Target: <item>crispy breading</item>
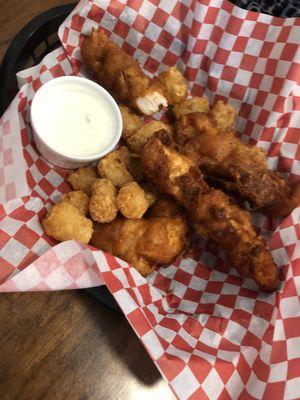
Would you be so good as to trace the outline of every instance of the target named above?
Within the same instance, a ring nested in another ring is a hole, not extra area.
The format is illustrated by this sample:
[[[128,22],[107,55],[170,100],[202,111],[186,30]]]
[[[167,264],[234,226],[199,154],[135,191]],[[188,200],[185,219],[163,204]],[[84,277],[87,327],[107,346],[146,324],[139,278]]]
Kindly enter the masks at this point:
[[[70,191],[62,196],[60,201],[59,204],[64,203],[62,202],[67,202],[71,204],[76,208],[77,208],[80,213],[80,214],[85,215],[88,213],[89,209],[89,197],[82,191]]]
[[[110,153],[101,159],[99,160],[97,168],[98,168],[99,175],[103,178],[110,180],[114,186],[119,187],[129,182],[133,181],[133,178],[131,174],[128,170],[127,165],[130,155],[129,150],[124,146],[123,146],[117,150]]]
[[[149,213],[149,216],[154,217],[175,217],[181,215],[183,215],[183,209],[177,204],[174,201],[171,197],[160,195],[160,196],[154,204]]]
[[[133,134],[131,135],[127,141],[127,143],[130,149],[135,153],[139,154],[144,146],[152,135],[156,132],[162,129],[168,130],[169,132],[169,126],[160,121],[154,120],[153,120],[143,126]]]
[[[138,254],[153,262],[160,264],[169,264],[175,256],[181,253],[184,247],[185,239],[187,230],[187,226],[183,216],[178,216],[176,217],[161,217],[149,219],[149,227],[137,243],[136,250]]]
[[[209,105],[208,99],[204,97],[195,97],[188,99],[174,106],[173,109],[174,114],[177,119],[184,115],[188,115],[189,114],[198,112],[199,113],[209,113],[210,110]]]
[[[267,160],[264,151],[259,147],[243,143],[232,131],[224,133],[219,131],[210,117],[205,115],[196,113],[188,116],[190,125],[196,130],[196,134],[185,142],[185,152],[198,163],[199,167],[208,175],[215,178],[219,186],[232,193],[236,192],[239,197],[248,201],[253,209],[260,209],[267,214],[274,216],[287,216],[299,202],[299,198],[297,198],[297,186],[294,194],[286,181],[276,172],[268,170]],[[173,137],[178,138],[180,131]]]
[[[113,184],[109,180],[105,179],[97,179],[94,183],[92,187],[92,191],[89,206],[90,215],[94,221],[101,222],[103,223],[112,221],[116,216],[118,211],[117,204],[117,191]]]
[[[158,265],[171,263],[173,259],[181,253],[186,245],[186,239],[187,225],[183,216],[176,216],[178,217],[146,218],[135,220],[118,217],[110,223],[104,224],[96,224],[93,236],[90,244],[126,261],[131,264],[145,277],[154,270]]]
[[[46,234],[58,241],[77,240],[86,244],[90,241],[93,231],[93,225],[92,221],[81,214],[79,210],[67,201],[63,201],[52,208],[42,221],[42,225]]]
[[[73,189],[74,190],[78,190],[82,191],[88,195],[89,196],[91,192],[91,188],[93,183],[98,177],[97,168],[92,166],[87,166],[85,167],[81,167],[74,172],[73,172],[68,176],[67,180],[71,185]]]
[[[274,290],[279,284],[277,271],[271,256],[265,245],[264,240],[258,236],[251,223],[250,216],[248,212],[232,202],[230,198],[222,192],[208,187],[203,178],[202,174],[193,159],[181,154],[175,144],[167,133],[161,132],[150,139],[144,148],[141,155],[146,175],[151,182],[156,186],[158,190],[172,196],[184,206],[191,223],[197,232],[204,237],[214,240],[225,252],[228,262],[238,270],[243,276],[252,276],[263,290]]]
[[[145,75],[136,61],[109,39],[102,30],[97,31],[93,29],[90,35],[86,37],[81,46],[81,52],[84,62],[92,69],[95,74],[96,80],[109,91],[111,92],[118,102],[122,102],[140,113],[148,115],[154,114],[162,107],[167,107],[167,101],[163,93],[163,89],[160,83],[151,79]]]
[[[121,112],[123,125],[122,136],[127,141],[129,137],[140,128],[144,125],[144,121],[136,114],[126,106],[122,104],[119,107]]]
[[[227,103],[227,104],[220,100],[215,103],[213,107],[212,106],[211,114],[216,126],[219,131],[225,133],[225,132],[229,132],[233,129],[233,125],[235,121],[237,115],[237,111],[234,107]]]
[[[164,90],[165,95],[169,104],[173,105],[181,102],[185,100],[187,96],[188,92],[188,87],[187,82],[181,72],[174,66],[164,71],[157,76],[157,78],[162,85]]]
[[[122,187],[119,191],[117,198],[117,205],[120,212],[127,218],[134,219],[138,219],[142,218],[144,214],[147,210],[149,206],[149,203],[145,191],[135,182],[130,182]]]

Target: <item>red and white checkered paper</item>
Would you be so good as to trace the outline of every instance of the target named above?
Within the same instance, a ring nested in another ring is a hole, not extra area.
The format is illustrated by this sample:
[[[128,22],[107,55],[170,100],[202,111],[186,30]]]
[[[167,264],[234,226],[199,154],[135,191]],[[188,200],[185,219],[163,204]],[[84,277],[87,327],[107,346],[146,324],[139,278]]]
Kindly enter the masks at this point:
[[[39,65],[19,74],[20,91],[0,122],[0,280],[0,291],[49,290],[97,286],[103,281],[115,297],[133,328],[178,399],[300,399],[300,244],[300,207],[283,221],[272,220],[260,215],[255,215],[255,221],[267,238],[269,247],[280,270],[281,284],[276,293],[261,293],[252,280],[242,278],[232,269],[228,270],[223,255],[212,242],[199,241],[187,257],[177,259],[173,265],[160,269],[144,280],[132,266],[105,253],[72,241],[57,245],[43,234],[39,221],[50,206],[69,188],[64,179],[68,172],[50,165],[40,157],[32,141],[29,119],[29,106],[35,91],[45,82],[57,76],[73,74],[89,76],[81,62],[79,45],[84,36],[94,27],[103,27],[113,40],[139,61],[146,72],[152,74],[177,63],[188,78],[193,95],[205,95],[212,102],[219,98],[228,99],[239,111],[237,129],[244,141],[257,144],[266,150],[270,168],[279,170],[293,182],[300,178],[300,19],[282,19],[243,10],[224,0],[143,0],[88,1],[82,0],[58,30],[63,46],[50,54]]]

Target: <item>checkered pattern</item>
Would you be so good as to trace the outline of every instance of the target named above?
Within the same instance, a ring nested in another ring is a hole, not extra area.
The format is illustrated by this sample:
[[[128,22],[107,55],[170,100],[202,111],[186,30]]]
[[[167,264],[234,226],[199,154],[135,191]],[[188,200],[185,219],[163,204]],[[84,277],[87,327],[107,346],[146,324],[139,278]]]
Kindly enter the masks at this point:
[[[237,129],[244,141],[257,144],[266,150],[270,168],[279,170],[295,182],[300,176],[300,80],[299,19],[281,19],[242,10],[225,0],[180,1],[158,0],[99,1],[83,0],[58,30],[63,46],[50,54],[37,66],[17,74],[21,90],[0,122],[0,291],[49,290],[95,286],[105,282],[157,366],[179,399],[300,399],[299,347],[300,343],[299,295],[300,288],[300,208],[280,223],[255,214],[255,223],[269,239],[268,243],[281,274],[281,285],[278,292],[269,294],[259,292],[253,280],[241,278],[232,268],[228,271],[223,255],[212,242],[200,240],[187,257],[177,259],[172,266],[158,270],[146,279],[126,263],[102,252],[72,241],[57,245],[43,233],[39,222],[48,208],[69,188],[65,181],[66,171],[51,166],[40,157],[33,144],[29,121],[29,106],[35,91],[46,81],[56,76],[74,74],[88,76],[89,72],[82,64],[79,46],[85,34],[100,26],[127,52],[137,58],[146,72],[151,75],[167,66],[178,64],[189,80],[192,93],[207,96],[211,102],[220,98],[227,98],[239,111]]]

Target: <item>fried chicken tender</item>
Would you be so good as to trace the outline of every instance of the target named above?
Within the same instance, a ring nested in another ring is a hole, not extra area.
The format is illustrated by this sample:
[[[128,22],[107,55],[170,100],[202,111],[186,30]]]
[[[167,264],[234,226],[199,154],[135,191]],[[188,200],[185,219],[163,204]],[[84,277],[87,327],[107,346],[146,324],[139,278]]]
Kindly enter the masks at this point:
[[[144,146],[152,135],[156,132],[162,129],[164,129],[168,131],[170,131],[170,127],[162,122],[160,121],[154,120],[147,123],[145,124],[128,138],[127,143],[130,149],[135,153],[139,154]]]
[[[85,215],[88,213],[89,209],[89,197],[82,191],[70,191],[62,196],[60,201],[59,204],[66,202],[71,204],[76,208],[77,208],[80,213],[80,214]]]
[[[213,119],[218,130],[223,133],[232,131],[233,125],[235,121],[237,114],[237,112],[234,107],[229,104],[225,104],[223,101],[219,100],[215,104],[212,108],[211,113],[211,115]]]
[[[97,179],[94,183],[92,187],[92,192],[89,204],[89,208],[90,214],[93,220],[99,222],[109,222],[113,220],[116,216],[118,211],[117,204],[117,191],[113,184],[109,180],[105,179]]]
[[[188,89],[187,82],[181,72],[174,66],[165,71],[164,71],[157,76],[158,81],[162,84],[164,91],[166,97],[169,104],[173,105],[181,102],[186,99],[188,93]]]
[[[96,224],[93,236],[90,243],[94,246],[126,261],[131,264],[145,277],[161,264],[170,264],[174,258],[180,254],[185,247],[187,227],[185,220],[183,216],[176,216],[178,217],[144,218],[135,220],[118,217],[110,223],[104,224]]]
[[[103,178],[110,180],[114,186],[119,187],[134,180],[127,167],[130,157],[130,153],[128,149],[124,146],[123,146],[117,150],[110,153],[98,161],[98,167],[97,165],[99,175]]]
[[[184,206],[188,217],[196,232],[202,236],[214,240],[223,249],[230,264],[236,268],[240,274],[254,278],[262,290],[274,290],[278,285],[279,281],[277,271],[271,256],[262,238],[257,235],[252,225],[249,212],[243,209],[236,204],[223,192],[208,187],[197,165],[192,158],[180,153],[178,148],[166,132],[161,132],[150,139],[144,148],[141,155],[146,175],[158,190],[171,196]]]
[[[88,195],[89,197],[91,193],[91,188],[93,183],[98,177],[97,171],[96,167],[91,166],[87,166],[85,167],[81,167],[74,172],[73,172],[68,176],[67,180],[71,185],[73,189],[77,191],[77,190],[82,191]]]
[[[172,199],[167,196],[160,195],[160,196],[154,204],[150,211],[149,216],[152,217],[174,217],[179,215],[183,215],[183,211],[181,207],[177,204]]]
[[[167,106],[167,101],[164,95],[160,82],[151,79],[143,73],[137,62],[108,38],[102,30],[97,31],[93,29],[91,35],[84,39],[81,48],[82,58],[95,74],[96,80],[110,92],[118,102],[122,102],[142,114],[149,115],[154,114],[162,108]]]
[[[121,112],[123,125],[122,136],[125,140],[128,140],[131,135],[144,125],[144,121],[136,114],[123,104],[119,106]]]
[[[42,221],[43,228],[46,234],[58,241],[77,240],[87,245],[92,236],[93,230],[93,224],[91,220],[82,215],[80,211],[68,201],[62,201],[62,202],[54,206]]]
[[[130,182],[122,187],[119,191],[117,198],[117,203],[119,211],[127,218],[132,219],[138,219],[142,218],[144,214],[147,210],[149,206],[149,203],[145,191],[135,182]]]
[[[188,115],[190,125],[192,125],[196,131],[195,136],[186,141],[185,148],[186,153],[197,162],[199,166],[204,172],[215,179],[220,187],[233,193],[235,192],[243,199],[247,200],[254,209],[260,209],[268,215],[286,217],[299,203],[299,194],[300,187],[296,186],[294,192],[289,186],[287,182],[276,172],[268,170],[265,153],[261,148],[243,143],[232,131],[224,133],[219,131],[210,117],[206,115],[197,113]],[[178,139],[181,132],[177,131],[174,137]]]
[[[173,112],[175,116],[177,119],[181,117],[182,116],[197,112],[200,113],[209,113],[210,110],[209,105],[208,99],[204,97],[193,97],[177,104],[173,107]]]

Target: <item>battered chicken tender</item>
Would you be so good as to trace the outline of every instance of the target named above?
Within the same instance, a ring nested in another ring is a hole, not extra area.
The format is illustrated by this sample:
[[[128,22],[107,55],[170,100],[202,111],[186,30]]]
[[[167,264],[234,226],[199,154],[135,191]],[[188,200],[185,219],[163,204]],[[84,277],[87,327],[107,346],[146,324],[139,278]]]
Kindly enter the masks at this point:
[[[42,225],[46,234],[58,241],[77,240],[87,245],[92,236],[93,230],[93,225],[92,221],[81,214],[79,210],[67,201],[62,201],[62,202],[54,206],[42,221]]]
[[[134,219],[138,219],[142,218],[144,214],[147,210],[149,206],[149,203],[145,191],[135,182],[130,182],[122,187],[119,192],[117,198],[117,203],[119,211],[127,218]]]
[[[181,72],[176,67],[172,67],[167,70],[159,74],[157,78],[162,85],[163,86],[165,95],[169,104],[173,105],[181,102],[186,99],[188,93],[188,89],[187,82]]]
[[[183,251],[186,245],[186,237],[187,225],[183,217],[157,218],[128,219],[121,217],[117,217],[113,222],[105,224],[96,224],[93,236],[90,243],[94,246],[126,261],[131,264],[145,277],[161,264],[168,264]]]
[[[225,104],[223,101],[219,100],[215,104],[212,108],[211,113],[213,119],[215,123],[218,130],[223,133],[231,131],[237,115],[237,112],[234,107],[229,104]]]
[[[72,191],[67,193],[62,196],[60,201],[59,204],[66,202],[71,204],[76,208],[77,208],[80,213],[80,214],[85,215],[88,213],[89,209],[89,197],[82,191]]]
[[[149,115],[155,114],[162,108],[167,107],[167,101],[165,97],[160,83],[152,79],[145,75],[136,61],[109,39],[103,31],[93,29],[91,35],[84,40],[81,47],[81,52],[83,60],[92,70],[95,74],[96,80],[110,92],[118,102],[122,102],[142,114]]]
[[[249,212],[243,209],[236,204],[222,191],[210,188],[206,183],[194,160],[179,152],[177,147],[170,136],[165,132],[161,132],[149,140],[142,152],[141,156],[147,178],[155,185],[158,190],[171,196],[183,206],[196,232],[204,237],[214,240],[223,249],[230,264],[236,268],[242,275],[253,277],[262,290],[274,290],[279,284],[278,274],[270,253],[267,249],[264,240],[258,236],[252,225]]]
[[[204,97],[195,97],[188,99],[174,106],[173,109],[174,114],[177,119],[184,115],[185,115],[198,112],[199,113],[209,113],[210,109],[208,99]]]
[[[123,125],[122,136],[127,141],[129,137],[140,128],[144,125],[144,121],[136,114],[129,109],[129,108],[124,105],[120,105],[119,107],[121,112]]]
[[[77,191],[78,190],[82,191],[88,195],[89,196],[90,196],[92,184],[98,177],[97,171],[96,167],[90,166],[85,166],[87,167],[82,167],[77,170],[73,172],[68,176],[67,180],[71,185],[73,189]]]
[[[117,204],[117,191],[113,184],[109,180],[105,179],[99,179],[94,182],[92,188],[92,192],[89,204],[89,208],[90,214],[93,220],[99,222],[109,222],[115,219],[118,211]]]
[[[130,149],[135,153],[139,154],[144,146],[152,135],[156,132],[162,129],[169,131],[170,129],[167,125],[160,121],[158,121],[154,120],[146,124],[133,134],[131,135],[127,141],[127,143]]]
[[[124,146],[117,150],[110,153],[103,158],[99,160],[97,168],[98,168],[99,175],[103,178],[107,179],[112,182],[115,187],[120,187],[125,184],[133,181],[133,178],[127,167],[129,161],[130,153],[127,148]]]

